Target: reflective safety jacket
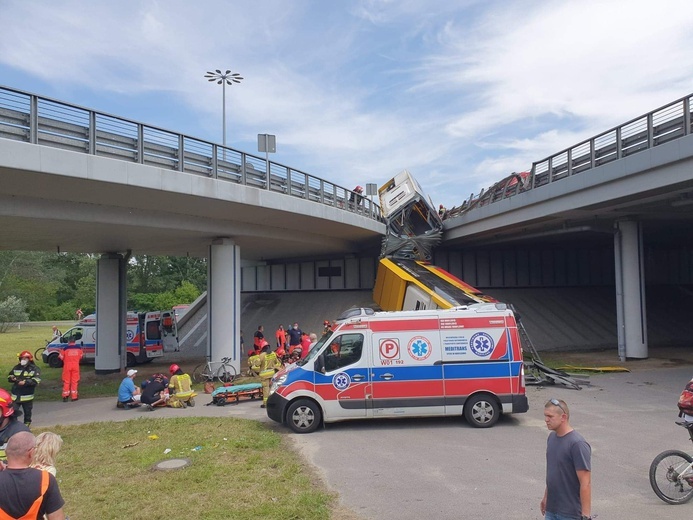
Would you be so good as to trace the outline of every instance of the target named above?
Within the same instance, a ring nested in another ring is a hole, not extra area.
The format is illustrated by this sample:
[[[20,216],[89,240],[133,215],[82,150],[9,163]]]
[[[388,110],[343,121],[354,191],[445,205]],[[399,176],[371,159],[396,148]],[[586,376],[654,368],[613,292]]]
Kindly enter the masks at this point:
[[[18,364],[9,372],[8,381],[13,383],[11,393],[13,401],[18,402],[25,402],[33,400],[35,387],[41,382],[40,375],[40,369],[32,362],[24,366]],[[18,383],[24,381],[23,386]]]
[[[282,368],[281,360],[277,356],[275,352],[265,353],[259,355],[260,360],[260,364],[259,375],[261,379],[265,379],[270,378],[276,373],[276,371]]]
[[[185,399],[190,397],[195,393],[192,389],[191,377],[187,374],[181,374],[179,375],[173,375],[170,381],[169,386],[176,398]]]
[[[39,512],[49,485],[49,474],[47,471],[41,470],[41,477],[40,494],[33,503],[27,512],[22,516],[17,518],[10,515],[0,508],[0,520],[35,520],[38,518]]]

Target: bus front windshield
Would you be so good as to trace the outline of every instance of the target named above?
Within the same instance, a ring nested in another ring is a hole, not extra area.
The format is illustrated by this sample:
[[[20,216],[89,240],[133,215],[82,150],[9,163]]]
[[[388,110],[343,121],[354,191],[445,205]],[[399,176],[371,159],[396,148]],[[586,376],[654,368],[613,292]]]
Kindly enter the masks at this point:
[[[302,366],[311,361],[315,359],[325,343],[333,334],[333,331],[329,331],[323,335],[311,349],[307,356],[303,359],[298,361],[296,365]]]

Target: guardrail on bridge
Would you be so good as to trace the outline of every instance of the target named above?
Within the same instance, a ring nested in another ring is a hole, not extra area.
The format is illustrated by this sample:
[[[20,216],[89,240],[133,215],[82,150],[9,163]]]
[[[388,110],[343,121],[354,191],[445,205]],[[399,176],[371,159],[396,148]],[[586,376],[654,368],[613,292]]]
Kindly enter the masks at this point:
[[[323,204],[363,215],[375,220],[381,220],[379,207],[369,199],[333,183],[278,163],[231,148],[167,130],[14,89],[0,86],[0,138],[10,139],[142,164],[204,176],[279,193]]]

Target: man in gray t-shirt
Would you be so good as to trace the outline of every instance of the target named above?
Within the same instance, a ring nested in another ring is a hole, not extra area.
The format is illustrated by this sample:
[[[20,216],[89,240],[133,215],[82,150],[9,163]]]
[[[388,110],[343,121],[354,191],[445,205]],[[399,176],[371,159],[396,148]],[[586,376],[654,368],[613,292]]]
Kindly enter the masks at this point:
[[[582,520],[591,518],[591,448],[584,438],[569,425],[569,412],[567,404],[561,400],[552,399],[545,404],[544,417],[547,427],[551,432],[547,440],[546,490],[540,505],[541,513],[549,520]]]

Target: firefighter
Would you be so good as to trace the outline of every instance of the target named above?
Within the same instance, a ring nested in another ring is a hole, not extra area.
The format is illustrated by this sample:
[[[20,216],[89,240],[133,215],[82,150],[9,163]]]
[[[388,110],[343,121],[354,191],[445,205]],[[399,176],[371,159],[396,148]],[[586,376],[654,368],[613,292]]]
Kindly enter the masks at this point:
[[[263,403],[260,408],[266,408],[266,405],[269,394],[269,389],[271,380],[274,375],[281,367],[281,362],[275,352],[269,352],[269,345],[265,344],[262,348],[261,352],[259,356],[260,360],[259,377],[260,377],[263,389]]]
[[[194,398],[197,394],[193,391],[189,374],[184,373],[182,369],[176,364],[171,364],[169,371],[172,376],[169,383],[170,397],[167,404],[171,407],[176,408],[186,408],[186,406],[195,406]]]
[[[255,376],[259,375],[260,361],[260,356],[253,350],[248,350],[248,376]]]
[[[13,383],[11,391],[16,413],[20,407],[23,409],[25,426],[29,427],[31,423],[35,387],[41,382],[39,369],[33,362],[33,356],[30,352],[25,350],[18,354],[19,363],[12,368],[8,376],[8,381]]]
[[[62,377],[63,385],[62,396],[63,402],[67,402],[69,396],[74,401],[78,400],[78,386],[80,379],[80,362],[83,356],[83,351],[81,346],[77,345],[73,336],[67,346],[59,354],[59,359],[63,361],[63,366]]]
[[[5,453],[4,449],[7,442],[12,435],[21,431],[29,431],[29,428],[17,420],[11,395],[5,390],[0,387],[0,460],[5,460]]]

